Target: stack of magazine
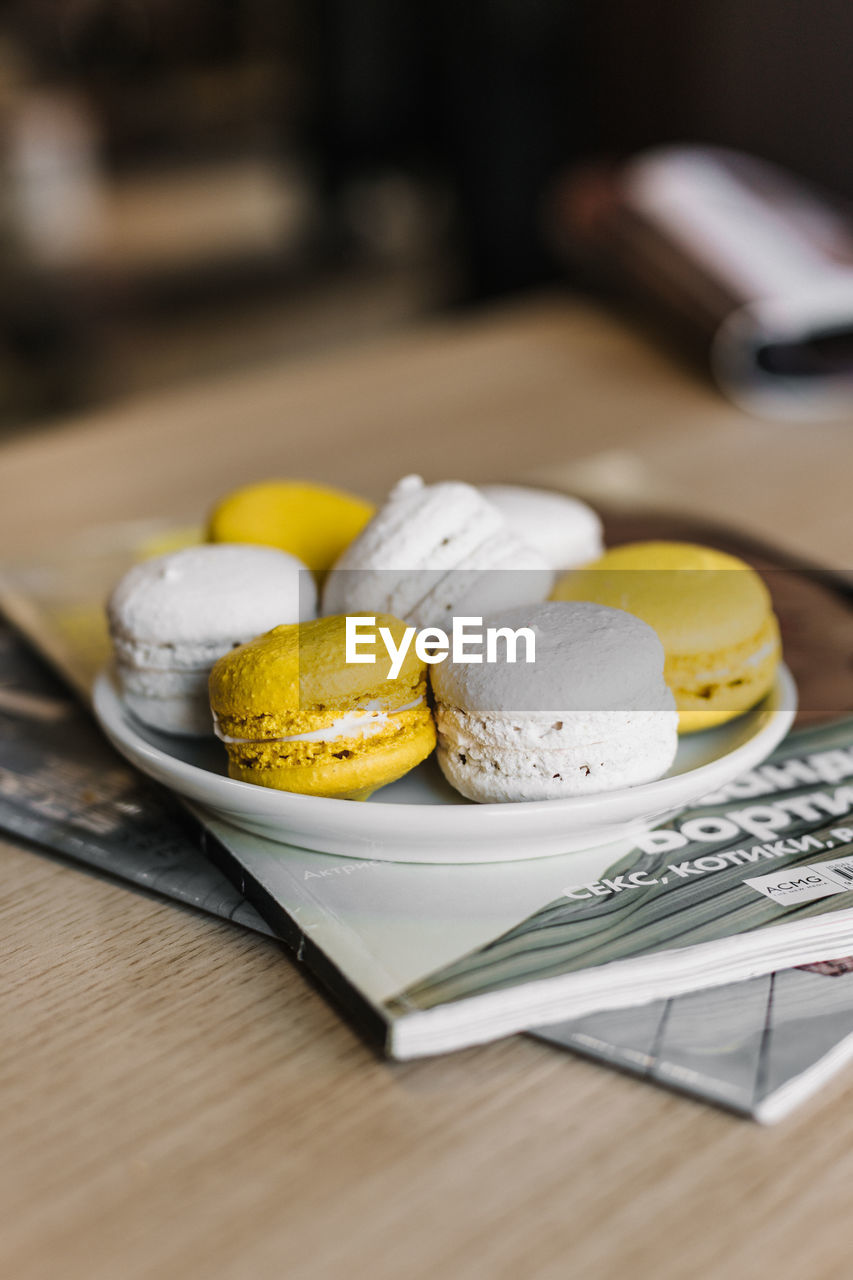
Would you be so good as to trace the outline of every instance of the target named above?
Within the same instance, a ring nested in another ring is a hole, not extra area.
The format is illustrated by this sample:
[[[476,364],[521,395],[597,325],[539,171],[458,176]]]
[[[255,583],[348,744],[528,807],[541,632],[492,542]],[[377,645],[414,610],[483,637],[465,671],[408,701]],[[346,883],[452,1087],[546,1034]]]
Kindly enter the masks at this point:
[[[643,837],[640,842],[562,856],[487,865],[430,866],[335,857],[266,841],[184,807],[117,758],[80,703],[9,626],[0,630],[0,828],[128,882],[281,938],[392,1057],[406,1058],[448,1051],[522,1031],[767,1122],[780,1118],[853,1055],[853,830],[853,716],[794,732],[764,764]],[[6,589],[6,609],[55,662],[74,646],[43,605]],[[97,626],[79,608],[75,621],[77,685]]]

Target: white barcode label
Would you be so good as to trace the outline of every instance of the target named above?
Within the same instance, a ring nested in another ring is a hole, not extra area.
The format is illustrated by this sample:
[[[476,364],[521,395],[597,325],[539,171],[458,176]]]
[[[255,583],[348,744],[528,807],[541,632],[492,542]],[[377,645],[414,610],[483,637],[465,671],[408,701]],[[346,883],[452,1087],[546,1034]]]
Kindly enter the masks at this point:
[[[853,887],[853,856],[825,861],[818,864],[820,871],[846,888]]]

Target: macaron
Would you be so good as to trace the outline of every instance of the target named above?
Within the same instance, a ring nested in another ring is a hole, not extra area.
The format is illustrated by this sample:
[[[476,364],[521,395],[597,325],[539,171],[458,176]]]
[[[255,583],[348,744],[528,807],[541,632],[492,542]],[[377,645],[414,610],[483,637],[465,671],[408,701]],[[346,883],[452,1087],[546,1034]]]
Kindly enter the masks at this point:
[[[293,554],[317,574],[324,574],[374,514],[375,506],[359,497],[333,488],[300,481],[268,481],[243,487],[226,496],[217,505],[209,518],[208,537],[211,542],[240,542],[270,545]]]
[[[467,798],[481,802],[533,801],[589,795],[656,780],[670,768],[677,750],[677,715],[673,697],[663,678],[664,652],[653,629],[626,612],[594,604],[547,603],[534,608],[514,609],[487,620],[490,625],[510,628],[529,627],[535,636],[535,661],[472,664],[449,660],[431,669],[438,737],[438,761],[447,781]]]
[[[269,547],[221,544],[192,547],[140,563],[130,570],[113,590],[106,609],[124,702],[142,722],[166,732],[195,736],[213,733],[207,688],[211,666],[225,652],[279,623],[290,623],[316,615],[316,584],[304,564],[293,556]]]
[[[585,600],[626,609],[653,627],[662,641],[666,655],[665,675],[679,708],[681,732],[692,732],[723,723],[750,709],[770,691],[781,655],[779,628],[768,590],[758,573],[737,557],[699,545],[670,542],[640,542],[613,548],[592,565],[565,576],[558,584],[553,596],[561,600]]]
[[[510,526],[522,541],[539,551],[548,564],[556,571],[566,570],[598,558],[604,551],[602,520],[591,507],[578,499],[556,491],[513,485],[480,485],[480,492],[501,511]]]
[[[414,474],[400,481],[372,520],[336,562],[327,579],[322,599],[325,613],[363,614],[390,613],[418,626],[443,625],[456,614],[479,616],[517,604],[539,603],[549,595],[554,575],[541,554],[521,541],[498,510],[474,486],[454,481],[428,485]]]
[[[435,745],[435,728],[427,697],[426,667],[410,647],[395,679],[383,648],[378,647],[376,663],[346,663],[346,618],[330,617],[299,625],[280,626],[227,654],[216,663],[210,675],[210,701],[217,733],[228,751],[230,777],[270,788],[318,796],[360,800],[410,771],[431,753]],[[386,627],[398,645],[406,627],[399,619],[379,615],[374,628]]]

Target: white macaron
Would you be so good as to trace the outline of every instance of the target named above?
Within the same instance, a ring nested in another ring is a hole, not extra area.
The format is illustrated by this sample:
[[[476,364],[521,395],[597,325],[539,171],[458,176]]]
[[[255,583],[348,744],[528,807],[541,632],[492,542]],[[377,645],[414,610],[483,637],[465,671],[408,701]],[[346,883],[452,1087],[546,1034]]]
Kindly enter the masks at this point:
[[[326,614],[392,614],[418,626],[443,625],[455,614],[481,615],[518,604],[533,604],[545,600],[553,584],[553,573],[539,552],[520,540],[495,506],[473,486],[455,481],[428,485],[418,476],[408,476],[397,484],[380,510],[335,564],[326,581],[322,605]]]
[[[121,579],[109,599],[107,613],[124,700],[140,721],[170,733],[197,736],[213,733],[207,684],[213,662],[231,649],[278,625],[316,617],[316,589],[312,573],[295,557],[272,547],[221,543],[188,548],[138,564]]]
[[[480,802],[532,801],[593,794],[655,780],[669,770],[677,750],[677,714],[673,697],[663,680],[664,652],[656,633],[639,619],[620,610],[587,603],[565,606],[557,601],[532,608],[515,609],[486,620],[491,627],[531,628],[535,637],[535,661],[465,663],[448,660],[431,667],[438,734],[438,760],[445,777],[462,795]]]
[[[485,497],[500,510],[511,527],[522,540],[539,551],[555,571],[574,568],[597,559],[604,551],[602,522],[596,512],[584,502],[565,494],[549,490],[512,485],[486,485],[479,488]]]

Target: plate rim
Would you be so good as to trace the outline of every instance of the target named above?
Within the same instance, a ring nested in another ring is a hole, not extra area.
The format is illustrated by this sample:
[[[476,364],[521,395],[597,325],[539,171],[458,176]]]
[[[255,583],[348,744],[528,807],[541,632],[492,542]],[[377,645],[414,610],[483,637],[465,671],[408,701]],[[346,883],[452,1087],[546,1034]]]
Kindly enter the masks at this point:
[[[695,773],[709,774],[707,792],[714,790],[713,774],[722,769],[729,775],[738,757],[754,758],[757,743],[768,743],[763,759],[779,744],[794,723],[799,695],[792,672],[783,661],[779,666],[760,723],[747,740],[713,760],[679,774],[632,786],[587,795],[542,800],[474,803],[463,805],[374,803],[355,806],[351,801],[330,797],[319,797],[258,786],[188,763],[149,743],[135,728],[118,688],[111,663],[99,671],[92,689],[92,704],[97,722],[118,751],[138,767],[137,756],[156,768],[155,777],[174,774],[196,788],[213,785],[222,789],[223,809],[232,812],[225,799],[232,796],[236,810],[246,807],[257,810],[259,818],[294,821],[298,816],[329,822],[348,812],[352,821],[363,825],[352,810],[372,816],[379,822],[379,813],[395,810],[411,819],[427,816],[437,838],[442,832],[435,827],[445,821],[453,828],[453,837],[459,836],[459,824],[486,826],[499,815],[503,817],[549,813],[556,819],[562,813],[573,817],[594,816],[604,803],[615,808],[628,797],[635,802],[629,808],[648,812],[681,806],[678,797]],[[214,807],[209,801],[195,801]],[[240,805],[241,798],[249,805]]]

